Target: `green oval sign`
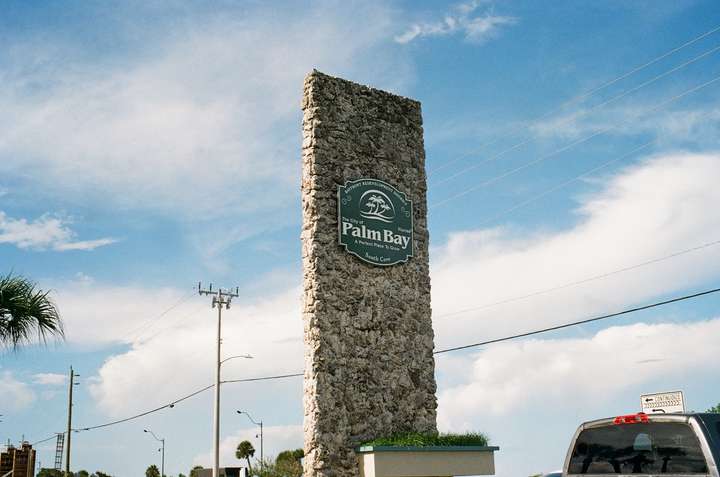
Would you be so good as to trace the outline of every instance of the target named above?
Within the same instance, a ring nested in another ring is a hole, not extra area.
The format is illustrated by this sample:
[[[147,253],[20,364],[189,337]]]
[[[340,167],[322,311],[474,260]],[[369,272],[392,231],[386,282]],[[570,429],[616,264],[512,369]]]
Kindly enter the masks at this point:
[[[406,262],[413,254],[413,216],[412,203],[405,194],[383,181],[375,179],[360,179],[338,186],[338,215],[339,243],[345,247],[346,251],[371,264],[385,266]]]

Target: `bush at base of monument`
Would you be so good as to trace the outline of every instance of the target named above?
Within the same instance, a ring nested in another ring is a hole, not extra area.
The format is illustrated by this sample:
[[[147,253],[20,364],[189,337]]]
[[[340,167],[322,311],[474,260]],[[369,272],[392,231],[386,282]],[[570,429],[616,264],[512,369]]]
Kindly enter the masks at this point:
[[[487,446],[487,437],[480,433],[454,434],[431,434],[407,433],[373,440],[356,449],[361,477],[431,477],[477,475],[494,475],[494,452],[500,448]]]
[[[414,447],[441,446],[488,446],[488,437],[480,432],[469,432],[464,434],[448,433],[402,433],[387,437],[382,437],[363,443],[361,447],[395,446]]]

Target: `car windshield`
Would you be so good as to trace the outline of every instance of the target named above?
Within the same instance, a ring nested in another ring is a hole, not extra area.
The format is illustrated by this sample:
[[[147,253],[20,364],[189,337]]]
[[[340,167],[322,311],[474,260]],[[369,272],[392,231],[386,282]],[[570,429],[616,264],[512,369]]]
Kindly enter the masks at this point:
[[[568,471],[569,474],[706,474],[708,470],[698,439],[690,426],[684,423],[652,422],[620,425],[611,425],[583,430],[579,435],[572,453]]]

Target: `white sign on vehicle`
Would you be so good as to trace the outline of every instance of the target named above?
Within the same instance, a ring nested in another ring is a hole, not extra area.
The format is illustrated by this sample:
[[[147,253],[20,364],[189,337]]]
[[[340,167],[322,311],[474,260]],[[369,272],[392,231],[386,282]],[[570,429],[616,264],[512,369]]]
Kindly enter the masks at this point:
[[[642,411],[646,413],[684,413],[685,411],[684,401],[682,391],[678,391],[674,392],[669,392],[641,395],[641,403]]]

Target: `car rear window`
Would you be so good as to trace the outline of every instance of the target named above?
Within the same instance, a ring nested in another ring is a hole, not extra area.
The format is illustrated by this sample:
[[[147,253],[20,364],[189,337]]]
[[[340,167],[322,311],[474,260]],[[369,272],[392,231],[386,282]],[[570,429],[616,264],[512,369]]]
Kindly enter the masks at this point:
[[[568,471],[569,474],[706,474],[708,470],[698,439],[690,426],[684,423],[650,423],[611,425],[583,430],[579,435],[572,453]]]

